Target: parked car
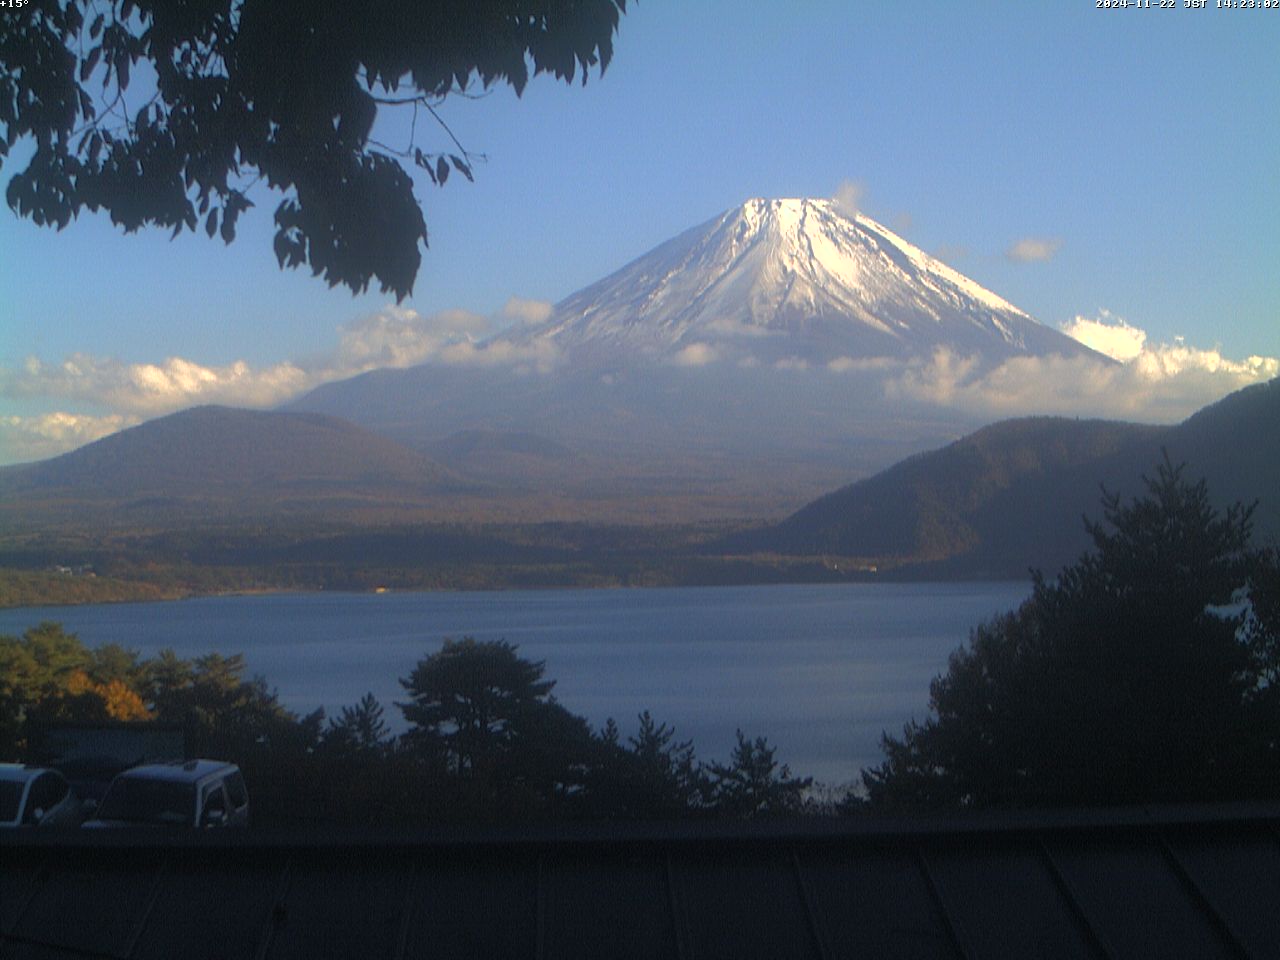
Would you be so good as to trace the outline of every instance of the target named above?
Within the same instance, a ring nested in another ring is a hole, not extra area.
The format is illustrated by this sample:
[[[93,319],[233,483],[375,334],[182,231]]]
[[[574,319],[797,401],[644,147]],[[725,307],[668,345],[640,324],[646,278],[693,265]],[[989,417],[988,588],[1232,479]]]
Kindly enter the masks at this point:
[[[160,826],[184,828],[245,827],[249,819],[249,799],[241,770],[234,764],[208,758],[136,766],[116,776],[85,827]]]
[[[3,762],[0,766],[0,828],[13,828],[33,826],[74,826],[81,821],[81,809],[80,802],[61,773],[55,770]]]
[[[75,794],[83,801],[92,801],[95,807],[101,801],[115,776],[124,771],[140,764],[142,760],[122,761],[112,756],[82,756],[69,759],[52,759],[45,762],[64,775]]]

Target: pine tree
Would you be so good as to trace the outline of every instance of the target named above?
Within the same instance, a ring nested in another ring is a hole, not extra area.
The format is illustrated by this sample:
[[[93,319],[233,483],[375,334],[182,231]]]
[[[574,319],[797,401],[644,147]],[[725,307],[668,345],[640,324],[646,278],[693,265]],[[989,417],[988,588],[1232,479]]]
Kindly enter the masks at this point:
[[[1032,597],[1018,610],[975,628],[968,646],[952,655],[947,673],[932,682],[929,719],[906,727],[901,738],[884,737],[885,763],[862,774],[870,798],[881,803],[993,805],[1000,804],[1119,803],[1248,797],[1266,793],[1274,757],[1275,725],[1262,707],[1271,681],[1252,652],[1265,644],[1247,641],[1246,614],[1235,605],[1261,558],[1249,549],[1252,508],[1236,504],[1221,512],[1213,507],[1204,481],[1190,484],[1166,456],[1142,496],[1128,503],[1104,492],[1102,523],[1085,522],[1095,549],[1050,581],[1037,573]]]

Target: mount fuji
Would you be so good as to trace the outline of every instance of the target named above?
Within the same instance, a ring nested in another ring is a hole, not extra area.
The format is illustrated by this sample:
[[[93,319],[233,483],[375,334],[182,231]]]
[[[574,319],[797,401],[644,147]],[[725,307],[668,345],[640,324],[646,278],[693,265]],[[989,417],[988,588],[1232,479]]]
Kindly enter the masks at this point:
[[[380,370],[321,387],[289,407],[342,417],[426,452],[437,452],[454,434],[485,435],[483,462],[450,461],[449,468],[486,486],[535,494],[552,517],[557,503],[612,504],[591,515],[613,517],[765,515],[797,506],[807,498],[951,440],[982,424],[960,411],[887,398],[885,383],[911,366],[918,370],[944,349],[978,373],[1018,356],[1090,356],[1104,364],[1112,361],[1045,325],[866,216],[846,213],[832,200],[754,199],[687,231],[555,305],[544,321],[509,328],[471,350],[466,364],[438,361],[406,369]],[[531,435],[573,455],[541,459],[527,455]],[[502,457],[506,437],[522,452]]]
[[[862,214],[845,214],[834,200],[754,199],[670,240],[606,278],[560,301],[546,322],[506,334],[503,339],[522,344],[548,343],[575,365],[715,358],[779,362],[790,358],[819,365],[882,358],[901,360],[925,356],[941,346],[994,363],[1014,355],[1078,354],[1092,352],[1078,342],[1033,320],[1030,316]]]

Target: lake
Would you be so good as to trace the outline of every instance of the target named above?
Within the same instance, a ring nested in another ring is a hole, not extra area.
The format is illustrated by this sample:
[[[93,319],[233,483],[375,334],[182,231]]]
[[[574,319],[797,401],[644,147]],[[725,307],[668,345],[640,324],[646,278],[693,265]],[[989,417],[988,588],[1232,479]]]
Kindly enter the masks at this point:
[[[700,760],[728,759],[738,727],[751,736],[766,736],[793,772],[833,785],[853,781],[862,767],[879,762],[881,731],[899,732],[907,720],[926,716],[930,679],[946,669],[948,654],[966,641],[972,625],[1016,606],[1030,594],[1030,582],[754,586],[703,588],[358,594],[294,594],[0,611],[0,633],[14,635],[43,620],[58,620],[90,646],[114,642],[149,656],[169,646],[182,656],[244,653],[250,672],[263,675],[287,707],[303,713],[322,705],[331,715],[372,690],[393,722],[402,720],[393,703],[404,697],[397,678],[407,676],[417,660],[439,649],[444,638],[505,639],[518,645],[521,656],[544,661],[560,703],[598,726],[614,716],[625,736],[633,732],[642,709],[675,728],[679,739],[693,739]]]

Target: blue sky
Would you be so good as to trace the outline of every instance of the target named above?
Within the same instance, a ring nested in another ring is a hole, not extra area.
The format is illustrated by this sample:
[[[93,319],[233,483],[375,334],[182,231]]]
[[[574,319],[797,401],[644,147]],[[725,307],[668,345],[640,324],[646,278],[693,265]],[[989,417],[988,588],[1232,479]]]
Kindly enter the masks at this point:
[[[1193,346],[1202,367],[1280,352],[1280,9],[1097,9],[1092,1],[918,4],[661,2],[629,3],[608,73],[571,88],[540,77],[519,99],[503,88],[480,100],[449,100],[441,111],[468,149],[487,155],[473,183],[417,184],[431,236],[413,297],[391,312],[386,296],[331,290],[305,272],[280,272],[271,253],[271,211],[279,198],[262,188],[234,244],[155,232],[124,237],[102,218],[84,217],[59,234],[0,211],[0,463],[51,454],[114,428],[194,402],[273,403],[357,354],[402,363],[385,350],[389,335],[478,336],[532,302],[557,301],[671,236],[753,196],[830,196],[844,184],[858,185],[861,209],[1046,323],[1061,327],[1085,318],[1152,347]],[[419,126],[419,146],[441,149],[443,134]],[[384,138],[408,137],[394,116],[380,123]],[[383,339],[369,349],[358,339],[374,328]],[[150,377],[155,394],[137,398]]]

